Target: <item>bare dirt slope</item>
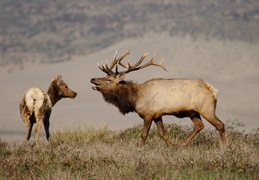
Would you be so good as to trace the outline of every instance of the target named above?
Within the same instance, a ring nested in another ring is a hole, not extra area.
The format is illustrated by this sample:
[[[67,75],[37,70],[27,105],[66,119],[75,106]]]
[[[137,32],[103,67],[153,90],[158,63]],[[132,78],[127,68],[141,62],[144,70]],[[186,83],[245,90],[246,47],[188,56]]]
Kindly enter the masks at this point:
[[[107,104],[102,98],[101,94],[91,89],[90,78],[104,76],[105,74],[98,69],[96,63],[107,59],[111,60],[116,50],[119,49],[119,55],[128,50],[132,52],[125,60],[129,59],[133,62],[137,61],[143,53],[148,52],[153,53],[157,51],[157,61],[164,57],[165,61],[164,63],[169,71],[168,73],[157,67],[150,67],[127,75],[126,79],[134,80],[140,83],[152,78],[158,77],[171,78],[181,77],[196,78],[202,78],[216,87],[219,91],[217,114],[224,121],[238,119],[246,125],[242,128],[248,131],[259,127],[258,119],[259,113],[259,96],[258,92],[259,88],[259,49],[258,44],[253,44],[237,41],[225,41],[213,39],[199,38],[194,40],[190,37],[186,36],[182,38],[176,37],[172,37],[167,34],[148,34],[144,36],[145,37],[125,39],[109,47],[92,54],[79,58],[75,60],[57,64],[39,65],[31,66],[22,70],[11,73],[2,73],[0,77],[0,100],[0,138],[11,141],[20,141],[24,139],[25,126],[20,118],[18,105],[25,90],[30,87],[36,85],[41,87],[47,91],[52,75],[62,74],[63,78],[70,88],[77,92],[78,96],[74,100],[66,99],[59,102],[55,106],[50,120],[52,132],[61,128],[80,126],[87,124],[102,126],[103,124],[107,125],[112,129],[117,129],[130,127],[137,123],[142,123],[142,121],[134,112],[125,116],[121,115],[116,107]],[[165,123],[176,123],[184,125],[191,125],[190,119],[179,119],[169,116],[165,118]],[[213,127],[206,122],[206,128],[213,128]],[[42,129],[40,134],[45,134]],[[147,60],[151,58],[150,54],[147,58]]]

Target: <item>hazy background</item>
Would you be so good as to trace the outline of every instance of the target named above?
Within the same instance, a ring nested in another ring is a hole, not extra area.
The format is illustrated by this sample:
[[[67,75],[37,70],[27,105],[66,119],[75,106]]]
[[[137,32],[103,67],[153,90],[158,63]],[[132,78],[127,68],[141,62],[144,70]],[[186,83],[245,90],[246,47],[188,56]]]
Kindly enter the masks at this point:
[[[164,65],[169,71],[168,73],[157,67],[150,67],[143,70],[128,74],[126,78],[140,83],[154,77],[175,78],[179,77],[192,78],[203,78],[219,90],[217,114],[223,122],[238,120],[243,122],[245,126],[240,129],[248,131],[258,128],[259,104],[259,20],[258,1],[246,0],[233,1],[185,0],[165,1],[140,0],[136,1],[104,0],[78,0],[74,1],[58,0],[49,2],[34,0],[9,0],[0,2],[0,116],[0,138],[10,141],[22,141],[25,133],[25,126],[19,115],[19,103],[24,92],[30,87],[36,85],[48,90],[52,75],[62,74],[64,81],[75,91],[79,93],[75,100],[67,99],[62,100],[55,105],[50,119],[52,132],[64,128],[76,127],[88,124],[99,126],[107,125],[111,129],[120,129],[129,127],[144,122],[136,113],[131,113],[125,116],[121,115],[117,108],[104,102],[100,93],[91,89],[90,78],[105,76],[99,69],[96,64],[107,59],[111,60],[116,50],[121,54],[130,49],[131,53],[125,60],[137,61],[143,53],[148,52],[152,53],[145,59],[150,60],[152,54],[157,50],[157,61],[164,57]],[[185,125],[193,124],[188,118],[178,119],[172,116],[164,118],[165,123],[175,123]],[[206,128],[215,128],[205,121]],[[45,134],[42,128],[41,135]]]

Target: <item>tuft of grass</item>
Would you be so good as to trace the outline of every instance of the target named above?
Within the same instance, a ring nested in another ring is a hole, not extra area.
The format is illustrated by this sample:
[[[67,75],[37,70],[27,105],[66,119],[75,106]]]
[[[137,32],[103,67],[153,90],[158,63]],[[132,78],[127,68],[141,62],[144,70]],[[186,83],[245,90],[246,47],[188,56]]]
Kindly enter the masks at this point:
[[[236,130],[233,124],[227,126],[228,132],[228,144],[224,147],[220,146],[218,139],[218,132],[210,130],[204,130],[196,137],[192,141],[189,145],[184,147],[180,146],[182,142],[191,131],[191,127],[185,127],[174,125],[166,125],[167,136],[173,143],[173,147],[167,147],[163,140],[159,136],[156,127],[151,128],[146,146],[141,146],[141,139],[142,125],[138,125],[121,131],[112,131],[106,127],[95,128],[88,126],[81,127],[73,129],[66,129],[55,133],[52,137],[53,144],[51,146],[46,143],[41,142],[39,149],[34,145],[24,146],[18,143],[6,142],[0,140],[0,179],[195,179],[255,179],[259,179],[258,138],[258,129],[251,133],[240,132]]]
[[[90,126],[84,125],[86,126],[75,128],[77,129],[66,129],[61,131],[57,131],[53,136],[53,143],[56,144],[60,144],[60,143],[64,144],[77,145],[89,143],[95,143],[99,141],[105,142],[109,142],[109,139],[112,138],[113,133],[110,131],[109,131],[107,126],[105,126],[98,128],[94,128]]]

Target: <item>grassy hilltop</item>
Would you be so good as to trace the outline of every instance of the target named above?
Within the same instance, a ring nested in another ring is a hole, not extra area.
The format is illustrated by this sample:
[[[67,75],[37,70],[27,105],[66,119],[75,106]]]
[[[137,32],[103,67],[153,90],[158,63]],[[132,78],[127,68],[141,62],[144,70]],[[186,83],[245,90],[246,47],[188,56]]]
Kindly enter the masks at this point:
[[[31,63],[52,63],[70,60],[78,56],[84,55],[99,50],[125,38],[132,37],[138,37],[148,32],[153,32],[157,33],[164,32],[168,33],[173,36],[184,36],[188,34],[194,38],[201,36],[209,39],[214,38],[226,40],[235,40],[255,43],[259,43],[258,29],[259,21],[258,1],[250,0],[227,0],[223,1],[207,0],[189,0],[185,1],[179,0],[170,1],[166,0],[139,0],[135,1],[107,0],[75,0],[77,1],[63,0],[48,1],[42,0],[0,0],[0,68],[11,71],[15,67],[21,68]]]
[[[167,135],[173,143],[173,147],[167,147],[162,139],[159,138],[157,131],[154,127],[151,129],[147,143],[144,147],[140,145],[141,139],[141,132],[142,126],[138,126],[120,131],[110,131],[106,127],[98,128],[94,128],[87,126],[76,129],[70,129],[57,132],[53,135],[53,143],[51,147],[41,139],[41,144],[40,148],[36,148],[33,144],[27,147],[17,143],[9,143],[0,141],[0,179],[171,179],[195,179],[199,180],[204,179],[252,179],[254,180],[259,178],[259,160],[258,156],[259,140],[258,132],[247,134],[235,130],[230,126],[228,126],[228,145],[225,147],[220,147],[218,140],[218,133],[215,131],[202,131],[188,146],[184,147],[178,146],[192,129],[175,125],[166,125]]]

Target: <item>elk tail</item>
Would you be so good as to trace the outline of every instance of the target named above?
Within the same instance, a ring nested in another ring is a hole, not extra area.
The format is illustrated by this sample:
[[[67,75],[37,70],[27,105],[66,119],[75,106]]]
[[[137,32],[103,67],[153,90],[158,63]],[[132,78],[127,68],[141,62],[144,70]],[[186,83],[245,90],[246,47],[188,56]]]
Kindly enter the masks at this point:
[[[215,99],[217,100],[218,94],[219,91],[214,87],[210,84],[206,82],[205,83],[206,87],[211,91]]]

